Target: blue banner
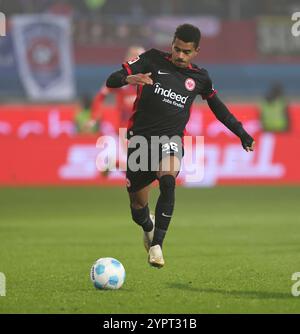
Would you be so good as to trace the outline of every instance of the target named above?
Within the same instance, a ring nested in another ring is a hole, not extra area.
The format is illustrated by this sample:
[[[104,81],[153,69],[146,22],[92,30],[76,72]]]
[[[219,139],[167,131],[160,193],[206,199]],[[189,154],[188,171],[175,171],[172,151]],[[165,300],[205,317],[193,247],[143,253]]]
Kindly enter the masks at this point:
[[[70,22],[67,18],[59,16],[44,14],[46,15],[30,15],[14,16],[12,20],[13,36],[14,47],[17,57],[17,63],[21,79],[28,96],[32,99],[39,100],[68,100],[75,97],[73,65],[71,42],[70,38],[71,34]]]

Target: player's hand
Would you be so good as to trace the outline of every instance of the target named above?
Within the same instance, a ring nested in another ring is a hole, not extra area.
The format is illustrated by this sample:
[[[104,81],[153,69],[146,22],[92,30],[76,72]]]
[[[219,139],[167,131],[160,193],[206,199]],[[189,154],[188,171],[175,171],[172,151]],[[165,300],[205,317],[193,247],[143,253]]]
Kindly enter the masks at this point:
[[[152,73],[148,73],[144,74],[140,73],[139,74],[131,75],[127,76],[126,81],[128,84],[135,85],[141,85],[143,86],[148,84],[149,85],[153,85],[153,81],[150,76],[151,76]]]
[[[254,150],[255,142],[253,138],[247,133],[245,133],[240,137],[241,141],[243,147],[247,152],[252,151]]]

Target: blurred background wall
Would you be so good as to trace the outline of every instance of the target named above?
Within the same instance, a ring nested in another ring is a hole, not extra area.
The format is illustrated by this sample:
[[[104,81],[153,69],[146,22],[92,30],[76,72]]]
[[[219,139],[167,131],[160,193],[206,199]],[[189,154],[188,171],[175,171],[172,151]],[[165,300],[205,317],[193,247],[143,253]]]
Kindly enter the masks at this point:
[[[180,23],[191,23],[199,27],[202,33],[201,50],[194,63],[208,70],[218,93],[256,141],[257,147],[254,154],[246,154],[241,148],[239,141],[217,121],[202,100],[198,99],[192,110],[188,128],[188,134],[205,136],[205,180],[194,185],[207,185],[245,183],[300,183],[297,158],[300,153],[300,35],[300,24],[292,20],[293,13],[300,12],[300,5],[298,0],[141,0],[0,0],[0,10],[5,16],[6,36],[0,36],[0,150],[2,162],[0,168],[0,185],[63,184],[125,184],[124,173],[119,171],[105,175],[97,170],[95,163],[99,151],[96,147],[97,137],[102,134],[110,134],[118,141],[122,105],[135,98],[133,94],[120,102],[117,95],[107,92],[103,86],[108,75],[113,71],[119,69],[129,46],[136,45],[169,51],[175,29]],[[90,124],[95,95],[101,116],[96,123]],[[124,164],[127,152],[123,152],[119,162]],[[294,25],[296,35],[291,32]]]
[[[201,51],[195,63],[208,69],[218,89],[228,98],[258,97],[265,93],[271,83],[279,80],[284,87],[286,94],[295,98],[299,97],[300,39],[291,35],[291,14],[299,8],[299,2],[295,0],[256,0],[252,1],[242,0],[155,0],[151,1],[141,0],[63,0],[59,1],[47,0],[0,0],[0,9],[8,17],[8,37],[13,33],[9,23],[15,14],[37,14],[48,13],[65,16],[70,19],[71,24],[75,82],[77,95],[94,94],[110,72],[120,66],[128,46],[134,44],[142,45],[146,48],[154,47],[169,51],[175,27],[182,22],[190,22],[198,26],[202,32]],[[13,62],[14,52],[9,45],[10,40],[1,38],[0,43],[0,98],[22,98],[26,96]]]

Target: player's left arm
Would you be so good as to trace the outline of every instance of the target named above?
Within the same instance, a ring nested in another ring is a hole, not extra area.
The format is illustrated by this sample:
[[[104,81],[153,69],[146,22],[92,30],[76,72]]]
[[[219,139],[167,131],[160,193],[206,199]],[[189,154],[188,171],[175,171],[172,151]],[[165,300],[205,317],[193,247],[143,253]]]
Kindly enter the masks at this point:
[[[213,86],[212,81],[209,76],[207,70],[201,68],[202,79],[204,75],[204,82],[203,87],[200,93],[203,99],[206,99],[209,106],[213,113],[215,114],[216,118],[220,121],[229,129],[240,138],[243,148],[248,152],[254,150],[255,141],[246,131],[243,127],[241,122],[236,119],[234,115],[230,112],[223,102],[218,98],[217,93]]]
[[[229,129],[240,138],[243,148],[248,152],[254,150],[255,141],[246,131],[243,127],[241,122],[237,120],[235,116],[230,112],[224,103],[220,100],[216,94],[212,94],[214,95],[208,98],[207,97],[207,102],[210,108],[213,112],[218,120],[220,121]]]

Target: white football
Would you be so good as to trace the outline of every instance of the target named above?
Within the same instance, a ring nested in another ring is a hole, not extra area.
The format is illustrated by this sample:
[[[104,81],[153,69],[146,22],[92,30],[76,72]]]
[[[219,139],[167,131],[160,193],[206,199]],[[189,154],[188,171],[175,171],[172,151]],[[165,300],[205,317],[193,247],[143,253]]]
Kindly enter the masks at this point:
[[[96,289],[117,289],[121,288],[125,280],[126,273],[124,268],[121,262],[113,258],[105,257],[107,258],[101,258],[96,261],[91,268],[90,277]]]

